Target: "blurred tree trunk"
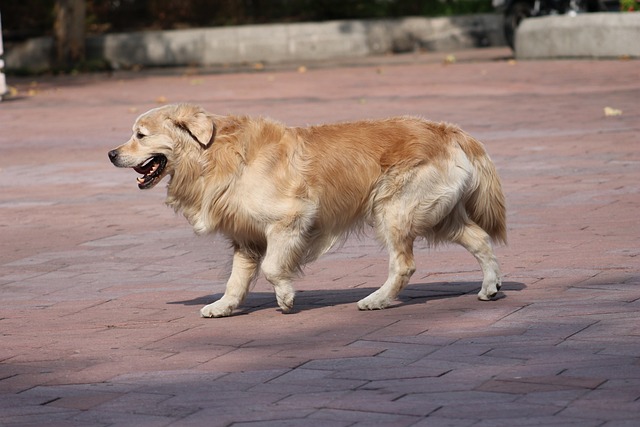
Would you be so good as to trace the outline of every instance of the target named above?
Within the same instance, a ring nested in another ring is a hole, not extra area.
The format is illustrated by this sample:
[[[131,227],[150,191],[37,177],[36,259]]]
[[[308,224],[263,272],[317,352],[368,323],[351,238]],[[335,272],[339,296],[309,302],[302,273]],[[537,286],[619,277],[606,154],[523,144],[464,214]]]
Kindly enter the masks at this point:
[[[55,60],[58,67],[66,69],[70,68],[85,58],[85,24],[86,8],[84,0],[56,0],[55,7],[54,37],[55,41]]]

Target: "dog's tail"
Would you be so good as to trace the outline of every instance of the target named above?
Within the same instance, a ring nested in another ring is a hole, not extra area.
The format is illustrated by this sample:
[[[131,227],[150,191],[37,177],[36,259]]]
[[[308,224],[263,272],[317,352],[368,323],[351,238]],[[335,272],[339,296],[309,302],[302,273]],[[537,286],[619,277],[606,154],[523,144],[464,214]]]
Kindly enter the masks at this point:
[[[465,142],[461,146],[474,165],[475,185],[465,204],[466,211],[472,221],[479,225],[492,239],[496,243],[507,244],[506,215],[506,203],[500,180],[496,168],[481,143],[470,136],[466,134]]]

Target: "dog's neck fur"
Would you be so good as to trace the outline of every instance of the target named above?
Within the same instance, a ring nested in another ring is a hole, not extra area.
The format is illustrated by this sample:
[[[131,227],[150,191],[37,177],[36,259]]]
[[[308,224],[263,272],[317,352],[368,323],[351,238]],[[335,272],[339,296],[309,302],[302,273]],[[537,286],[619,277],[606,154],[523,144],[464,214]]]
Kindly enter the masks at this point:
[[[171,176],[167,189],[167,193],[166,204],[174,209],[177,213],[181,212],[192,226],[197,233],[204,233],[208,230],[200,223],[199,217],[202,210],[202,194],[204,190],[204,181],[202,175],[202,166],[198,160],[199,159],[185,158],[175,168]]]
[[[197,147],[189,141],[177,147],[180,161],[175,163],[168,186],[166,204],[177,212],[181,212],[192,226],[197,234],[207,234],[219,231],[235,240],[255,240],[256,230],[245,230],[242,224],[253,224],[251,220],[242,221],[242,209],[238,204],[238,196],[234,187],[242,174],[244,167],[255,153],[251,153],[251,147],[255,148],[264,141],[247,141],[243,130],[247,117],[219,116],[213,118],[217,130],[215,140],[205,151]]]

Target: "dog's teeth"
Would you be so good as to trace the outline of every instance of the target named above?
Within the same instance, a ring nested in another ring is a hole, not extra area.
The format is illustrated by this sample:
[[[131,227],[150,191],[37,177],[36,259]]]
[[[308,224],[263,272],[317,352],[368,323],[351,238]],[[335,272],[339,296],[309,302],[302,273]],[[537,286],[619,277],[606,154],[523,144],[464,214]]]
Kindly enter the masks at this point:
[[[138,183],[142,184],[143,182],[144,184],[144,178],[138,177],[137,179]]]

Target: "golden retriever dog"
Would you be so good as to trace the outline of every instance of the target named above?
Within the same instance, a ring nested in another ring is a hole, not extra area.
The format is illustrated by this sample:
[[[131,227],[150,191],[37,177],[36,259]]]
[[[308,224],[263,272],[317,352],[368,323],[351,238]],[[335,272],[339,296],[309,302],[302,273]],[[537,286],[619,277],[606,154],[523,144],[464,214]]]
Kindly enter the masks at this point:
[[[260,269],[274,288],[277,302],[283,312],[291,312],[294,302],[292,280],[304,264],[316,259],[351,231],[371,225],[377,238],[389,253],[388,278],[380,288],[357,303],[360,310],[382,309],[390,305],[409,281],[415,270],[413,241],[420,236],[432,244],[452,242],[462,245],[476,258],[483,272],[483,282],[477,298],[490,301],[501,287],[501,275],[491,242],[506,242],[506,222],[505,201],[497,172],[482,144],[454,125],[432,122],[413,117],[402,117],[293,128],[265,118],[213,115],[195,105],[179,104],[159,107],[141,115],[135,122],[131,139],[108,153],[110,160],[117,167],[132,168],[140,175],[137,179],[139,189],[150,189],[169,175],[166,204],[184,215],[197,234],[220,232],[229,239],[234,251],[232,269],[223,297],[201,309],[201,316],[208,317],[229,316],[243,301]]]

